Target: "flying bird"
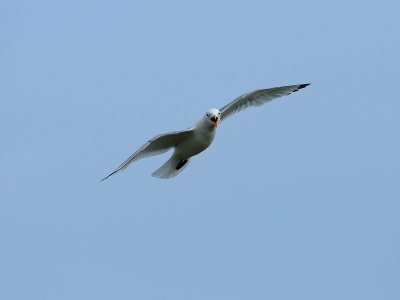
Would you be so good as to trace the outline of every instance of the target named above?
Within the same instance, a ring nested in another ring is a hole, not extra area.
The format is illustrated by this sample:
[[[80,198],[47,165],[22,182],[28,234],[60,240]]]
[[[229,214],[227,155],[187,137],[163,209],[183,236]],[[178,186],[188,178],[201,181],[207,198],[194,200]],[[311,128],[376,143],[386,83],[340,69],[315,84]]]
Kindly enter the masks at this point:
[[[290,94],[306,87],[311,84],[301,84],[263,89],[256,90],[242,95],[221,108],[217,109],[213,108],[208,110],[204,116],[192,126],[185,130],[166,133],[158,135],[149,140],[106,177],[102,179],[102,181],[108,178],[112,175],[126,168],[131,164],[143,158],[164,153],[173,148],[174,152],[167,162],[166,162],[158,169],[152,173],[152,176],[165,179],[177,176],[189,164],[190,158],[200,153],[209,147],[214,139],[218,125],[228,117],[250,106],[259,106],[280,97]]]

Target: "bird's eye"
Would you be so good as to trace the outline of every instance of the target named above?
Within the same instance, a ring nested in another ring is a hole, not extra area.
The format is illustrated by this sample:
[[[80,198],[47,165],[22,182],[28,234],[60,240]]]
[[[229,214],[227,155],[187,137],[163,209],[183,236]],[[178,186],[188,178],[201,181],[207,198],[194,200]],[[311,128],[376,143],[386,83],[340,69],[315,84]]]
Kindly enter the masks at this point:
[[[209,113],[207,113],[208,118],[209,117]]]

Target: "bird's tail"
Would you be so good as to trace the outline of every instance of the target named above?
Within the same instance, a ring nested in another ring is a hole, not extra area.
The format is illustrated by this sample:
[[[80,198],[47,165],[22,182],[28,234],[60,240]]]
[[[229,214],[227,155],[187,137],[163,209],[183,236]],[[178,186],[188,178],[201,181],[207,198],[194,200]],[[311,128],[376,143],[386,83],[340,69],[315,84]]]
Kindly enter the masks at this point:
[[[182,171],[184,170],[189,163],[189,159],[182,160],[174,156],[171,157],[171,158],[158,169],[152,173],[152,176],[157,178],[166,179],[171,178],[176,176]]]

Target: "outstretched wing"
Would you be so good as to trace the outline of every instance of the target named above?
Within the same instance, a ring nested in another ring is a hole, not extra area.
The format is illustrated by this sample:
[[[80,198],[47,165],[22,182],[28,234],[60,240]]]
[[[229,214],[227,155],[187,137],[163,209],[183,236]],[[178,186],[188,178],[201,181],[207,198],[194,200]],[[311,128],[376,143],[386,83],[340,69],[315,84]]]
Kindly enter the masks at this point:
[[[124,169],[134,162],[142,158],[143,158],[163,153],[174,147],[181,142],[193,134],[193,130],[189,129],[182,131],[176,131],[164,134],[161,134],[154,137],[147,142],[128,158],[118,167],[106,177],[102,179],[102,181],[106,179],[112,175]]]
[[[240,96],[231,102],[220,109],[221,115],[221,121],[234,114],[250,106],[259,106],[280,97],[290,94],[308,86],[309,84],[298,84],[296,85],[286,86],[263,89],[253,91]]]

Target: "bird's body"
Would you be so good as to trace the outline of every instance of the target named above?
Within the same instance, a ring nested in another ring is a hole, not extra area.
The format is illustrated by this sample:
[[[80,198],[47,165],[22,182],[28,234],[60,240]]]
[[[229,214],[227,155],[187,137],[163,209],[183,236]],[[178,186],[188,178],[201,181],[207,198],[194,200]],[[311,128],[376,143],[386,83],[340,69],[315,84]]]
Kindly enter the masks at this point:
[[[175,149],[174,155],[183,159],[187,159],[200,153],[207,149],[211,144],[215,137],[217,131],[215,127],[211,128],[207,126],[202,127],[195,127],[193,130],[193,135],[176,146]]]
[[[189,128],[190,135],[175,146],[174,153],[168,161],[152,174],[155,177],[166,179],[177,175],[188,165],[190,158],[202,152],[210,146],[216,134],[216,126],[210,126],[202,119],[193,127]]]
[[[145,157],[163,153],[174,147],[173,154],[168,161],[152,174],[155,177],[167,179],[177,175],[188,165],[190,158],[202,152],[210,146],[215,137],[218,124],[223,120],[233,114],[249,106],[258,106],[274,99],[297,91],[309,85],[310,84],[299,84],[297,85],[258,90],[245,94],[237,98],[219,110],[217,109],[211,109],[193,126],[185,130],[172,132],[165,134],[158,135],[151,139],[141,147],[126,160],[116,169],[103,179],[104,180],[119,171],[124,169],[133,162]]]

